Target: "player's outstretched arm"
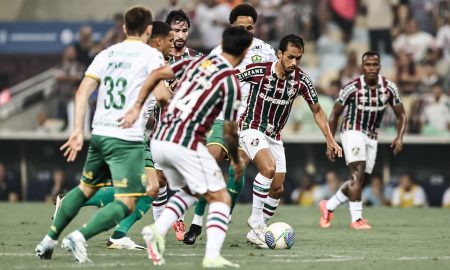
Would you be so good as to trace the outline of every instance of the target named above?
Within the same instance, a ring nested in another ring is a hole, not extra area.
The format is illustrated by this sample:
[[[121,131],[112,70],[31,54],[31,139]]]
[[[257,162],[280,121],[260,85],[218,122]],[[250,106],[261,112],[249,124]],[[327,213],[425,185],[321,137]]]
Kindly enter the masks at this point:
[[[140,90],[139,95],[136,101],[131,108],[127,111],[125,115],[119,119],[119,126],[123,128],[130,128],[138,118],[143,105],[145,102],[148,96],[154,89],[158,85],[161,80],[174,78],[175,75],[169,65],[167,65],[152,71]]]
[[[69,163],[75,160],[77,156],[77,154],[82,148],[84,140],[83,132],[84,128],[84,122],[85,116],[88,106],[88,100],[90,96],[95,90],[98,87],[99,83],[98,81],[90,77],[84,77],[76,94],[75,101],[75,105],[74,130],[65,144],[60,147],[60,151],[64,151],[64,155]]]
[[[403,140],[404,134],[406,130],[407,122],[406,114],[402,103],[399,104],[392,107],[395,114],[397,118],[397,135],[393,141],[391,145],[391,148],[393,148],[393,152],[395,156],[396,155],[402,150],[403,144]]]
[[[339,157],[342,157],[342,148],[335,142],[333,134],[330,129],[325,112],[324,112],[319,103],[315,103],[317,104],[310,104],[309,106],[312,112],[317,125],[318,126],[325,137],[327,142],[327,153],[330,152],[330,155],[331,153],[333,160],[336,155]]]

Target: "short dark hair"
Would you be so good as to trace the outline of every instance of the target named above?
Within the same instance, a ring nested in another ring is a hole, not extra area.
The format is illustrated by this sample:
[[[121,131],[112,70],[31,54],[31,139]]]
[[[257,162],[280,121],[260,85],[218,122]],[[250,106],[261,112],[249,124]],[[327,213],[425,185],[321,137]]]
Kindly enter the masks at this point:
[[[244,50],[248,48],[251,44],[253,40],[253,35],[244,29],[240,27],[229,27],[224,30],[222,37],[222,45],[223,51],[230,54],[234,56],[238,56],[242,54]]]
[[[174,10],[169,13],[166,18],[165,22],[170,25],[174,22],[186,22],[189,29],[190,27],[190,20],[186,13],[181,9],[177,10]]]
[[[153,25],[151,38],[162,37],[167,37],[172,30],[169,24],[166,23],[161,21],[154,21],[152,25]]]
[[[232,24],[236,21],[239,16],[248,16],[252,17],[254,23],[256,23],[258,17],[257,12],[255,9],[255,8],[248,4],[240,4],[233,8],[231,12],[230,11],[229,20],[230,24]]]
[[[147,27],[152,24],[152,16],[151,11],[142,6],[133,6],[126,11],[124,16],[125,20],[125,27],[127,30],[127,34],[130,35],[142,35]]]
[[[374,56],[378,57],[379,60],[380,58],[380,54],[376,52],[372,51],[369,51],[365,52],[362,56],[361,60],[364,61],[365,58],[369,56]]]
[[[303,51],[304,51],[304,42],[302,37],[292,34],[291,34],[282,38],[279,45],[279,50],[283,52],[287,50],[288,45],[290,44],[290,45],[300,49]]]

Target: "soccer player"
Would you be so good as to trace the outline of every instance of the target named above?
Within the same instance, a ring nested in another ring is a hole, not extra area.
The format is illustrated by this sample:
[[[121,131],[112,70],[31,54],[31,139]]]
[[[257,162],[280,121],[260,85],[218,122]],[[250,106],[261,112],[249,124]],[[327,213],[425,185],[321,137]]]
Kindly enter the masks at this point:
[[[86,248],[86,240],[103,231],[112,227],[121,221],[133,211],[138,197],[146,195],[145,185],[146,179],[144,172],[144,126],[146,119],[145,113],[139,113],[138,119],[130,129],[123,129],[119,127],[118,118],[135,102],[141,87],[150,72],[164,65],[164,59],[160,52],[146,44],[151,34],[152,28],[152,16],[150,11],[143,7],[136,6],[126,10],[124,28],[127,38],[124,42],[118,43],[99,53],[87,70],[76,97],[75,128],[69,139],[61,148],[68,162],[73,162],[76,158],[83,145],[83,121],[88,102],[88,98],[96,88],[100,88],[97,100],[97,109],[94,116],[92,136],[80,183],[65,196],[55,217],[48,233],[35,249],[37,256],[44,259],[50,259],[55,245],[62,231],[77,214],[82,205],[102,187],[112,179],[115,190],[115,200],[97,212],[90,221],[64,238],[62,242],[62,246],[73,253],[76,260],[81,263],[85,263],[89,261]],[[142,102],[147,106],[149,98]]]
[[[204,145],[206,133],[211,127],[215,118],[222,112],[225,121],[224,128],[224,136],[229,148],[232,164],[238,172],[242,169],[237,150],[238,142],[235,119],[240,98],[239,84],[233,72],[234,67],[240,63],[252,41],[252,35],[240,27],[231,27],[224,30],[222,45],[223,53],[200,58],[188,59],[178,62],[169,67],[165,67],[152,73],[144,86],[139,100],[144,100],[146,96],[146,89],[152,89],[159,79],[171,78],[185,70],[176,89],[174,97],[168,106],[163,112],[162,120],[152,138],[151,148],[156,160],[164,170],[170,187],[178,191],[170,199],[160,218],[153,225],[144,227],[142,233],[149,252],[149,256],[155,265],[164,264],[163,254],[165,247],[164,237],[172,224],[191,206],[197,201],[197,196],[205,196],[210,206],[208,215],[206,252],[203,262],[203,267],[239,267],[220,256],[220,251],[226,236],[230,211],[230,200],[220,167]],[[140,109],[141,103],[137,103],[134,109],[129,111],[124,118],[124,126],[128,127]]]
[[[251,86],[246,108],[239,120],[239,130],[240,146],[258,170],[253,185],[253,194],[252,213],[247,222],[250,228],[246,240],[260,248],[266,248],[265,240],[266,223],[276,211],[283,191],[283,187],[286,171],[286,164],[284,148],[280,133],[288,119],[293,102],[297,96],[302,95],[310,107],[317,125],[326,139],[328,149],[337,155],[342,157],[342,149],[334,140],[329,128],[326,116],[318,101],[317,93],[310,77],[298,67],[304,51],[304,43],[302,38],[295,35],[287,35],[280,41],[278,53],[278,60],[274,62],[251,64],[241,69],[238,75],[238,80],[248,82]]]
[[[397,135],[391,145],[395,156],[402,150],[404,133],[406,128],[406,115],[396,85],[379,74],[380,70],[380,57],[378,53],[369,51],[363,54],[361,67],[363,75],[352,81],[341,89],[330,117],[329,123],[332,134],[336,131],[339,117],[346,108],[341,128],[341,138],[347,164],[350,170],[351,179],[345,182],[333,197],[327,201],[323,200],[320,204],[321,215],[320,226],[327,229],[333,216],[333,211],[341,204],[349,201],[351,220],[350,229],[372,229],[367,220],[362,217],[363,204],[360,198],[366,177],[371,174],[375,163],[377,148],[377,136],[385,109],[388,104],[392,107],[397,119]],[[333,162],[335,155],[331,151],[327,151],[327,157]]]
[[[207,140],[207,148],[219,164],[223,162],[225,158],[228,158],[228,151],[227,146],[223,138],[223,121],[221,115],[214,123]],[[236,68],[242,68],[249,64],[264,62],[272,62],[277,60],[274,49],[270,45],[259,39],[254,37],[252,44],[242,62]],[[254,35],[255,25],[257,19],[257,12],[253,7],[247,4],[239,4],[230,12],[229,21],[231,25],[241,27]],[[195,208],[195,215],[191,225],[185,235],[183,241],[186,244],[191,245],[195,243],[196,239],[201,233],[203,222],[203,216],[205,212],[206,202],[204,199],[200,199]],[[231,213],[243,188],[245,180],[244,171],[240,174],[236,174],[230,165],[229,173],[229,177],[227,181],[227,188],[232,200],[231,209]],[[238,119],[247,106],[246,102],[250,88],[250,84],[246,82],[240,82],[242,98],[241,106],[238,111]],[[223,48],[219,45],[210,54],[220,54]]]

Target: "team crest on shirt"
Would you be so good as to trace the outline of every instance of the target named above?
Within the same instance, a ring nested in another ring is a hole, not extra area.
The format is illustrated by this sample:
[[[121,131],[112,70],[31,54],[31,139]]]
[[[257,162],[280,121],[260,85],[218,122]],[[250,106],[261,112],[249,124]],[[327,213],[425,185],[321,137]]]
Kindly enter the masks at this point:
[[[352,153],[356,156],[359,154],[360,148],[358,147],[353,147],[352,149]]]
[[[261,56],[256,54],[257,55],[254,55],[251,57],[252,63],[258,63],[262,62],[262,58]]]
[[[253,139],[251,143],[252,146],[258,146],[259,144],[259,139],[257,138],[255,139]]]
[[[294,88],[288,88],[288,91],[287,92],[289,96],[290,97],[294,96],[296,92],[296,89]]]
[[[268,81],[270,82],[276,79],[274,77],[273,75],[269,75],[267,78]]]
[[[386,91],[383,91],[380,96],[380,99],[382,103],[386,103],[387,99],[388,99],[388,95],[387,95]]]

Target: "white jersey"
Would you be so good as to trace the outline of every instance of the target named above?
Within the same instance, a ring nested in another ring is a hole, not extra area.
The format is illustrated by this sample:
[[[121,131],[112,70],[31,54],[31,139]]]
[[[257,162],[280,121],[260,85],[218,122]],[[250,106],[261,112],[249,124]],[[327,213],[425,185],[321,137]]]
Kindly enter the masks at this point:
[[[273,62],[278,61],[274,50],[272,46],[265,42],[257,38],[253,38],[253,41],[246,55],[242,61],[239,65],[234,68],[239,69],[244,68],[248,65],[254,63],[269,62]],[[245,110],[247,104],[247,100],[250,90],[250,84],[246,82],[240,82],[241,90],[241,102],[238,111],[237,115],[238,119]],[[221,45],[216,46],[209,54],[218,54],[222,53],[222,49]],[[223,119],[222,114],[218,115],[218,119]]]
[[[155,69],[164,65],[164,59],[162,53],[139,40],[131,39],[127,39],[100,52],[86,71],[85,76],[96,79],[99,83],[99,91],[97,99],[97,105],[94,117],[92,134],[112,137],[129,141],[143,141],[145,126],[149,116],[147,108],[150,104],[152,98],[148,98],[144,104],[143,109],[138,119],[131,128],[125,129],[118,127],[118,121],[136,101],[142,86],[150,73]]]

